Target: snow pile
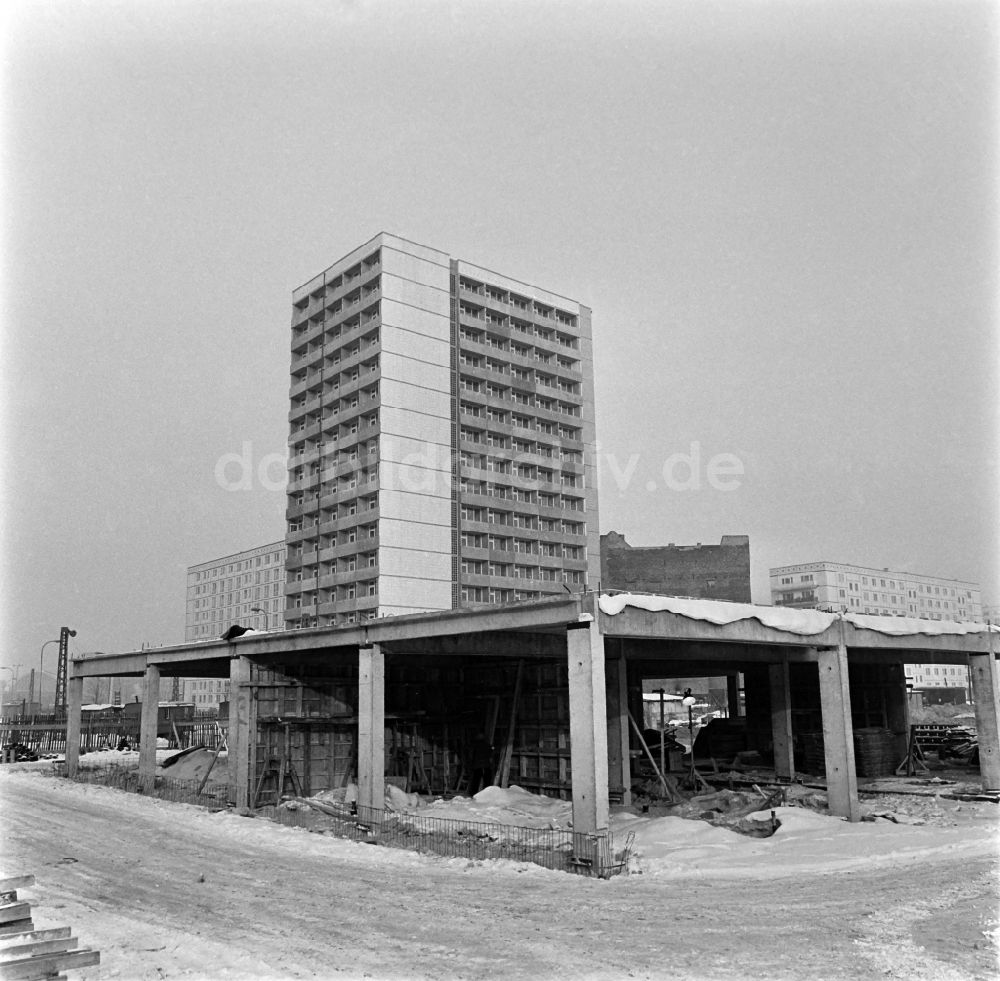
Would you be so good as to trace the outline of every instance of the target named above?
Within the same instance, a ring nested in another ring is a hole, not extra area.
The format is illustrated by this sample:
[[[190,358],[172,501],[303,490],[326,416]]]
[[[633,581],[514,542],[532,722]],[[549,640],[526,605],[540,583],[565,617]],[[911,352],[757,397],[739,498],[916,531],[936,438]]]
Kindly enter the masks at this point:
[[[664,596],[622,593],[613,595],[601,595],[599,599],[600,611],[608,615],[617,615],[628,606],[652,612],[667,612],[720,625],[747,619],[756,619],[766,626],[776,629],[805,636],[823,633],[836,619],[835,615],[817,610],[804,610],[780,607],[766,607],[721,601],[684,599]]]
[[[633,872],[676,878],[758,876],[765,867],[771,877],[913,862],[932,854],[952,854],[956,859],[964,853],[980,854],[995,849],[997,826],[995,819],[975,826],[949,827],[895,823],[887,820],[854,823],[799,807],[778,807],[774,813],[780,825],[772,837],[762,838],[745,836],[704,822],[674,817],[653,818],[624,813],[612,816],[612,830],[617,846],[631,832],[635,832]],[[770,810],[751,815],[751,820],[770,821]]]
[[[659,595],[622,593],[613,595],[603,594],[599,597],[599,608],[604,614],[613,616],[630,607],[652,612],[666,612],[719,625],[729,624],[742,620],[753,619],[770,628],[802,636],[820,635],[841,618],[840,614],[829,613],[818,610],[763,606],[712,600],[686,599]],[[923,635],[959,635],[1000,631],[1000,627],[974,622],[937,621],[914,618],[855,614],[843,615],[844,620],[859,628],[894,636]]]
[[[471,798],[456,797],[449,800],[439,799],[420,809],[421,816],[480,823],[496,823],[536,829],[571,829],[572,806],[569,802],[534,794],[517,786],[505,788],[491,786],[484,789]]]
[[[385,786],[385,809],[404,817],[415,817],[453,821],[461,825],[486,824],[545,830],[569,830],[572,826],[572,803],[532,793],[517,786],[507,788],[487,787],[473,797],[438,798],[428,802],[417,793],[407,793],[388,781]],[[323,804],[345,806],[357,800],[357,786],[351,783],[345,788],[323,791],[310,798],[295,798],[295,810],[315,802],[316,810],[323,811]]]

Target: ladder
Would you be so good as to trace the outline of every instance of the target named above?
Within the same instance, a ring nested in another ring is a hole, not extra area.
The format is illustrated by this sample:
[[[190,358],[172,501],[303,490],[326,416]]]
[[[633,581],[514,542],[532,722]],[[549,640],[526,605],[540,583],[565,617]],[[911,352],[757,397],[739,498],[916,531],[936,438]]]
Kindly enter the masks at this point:
[[[285,723],[280,755],[276,757],[267,757],[259,779],[256,786],[251,807],[256,808],[259,804],[260,798],[265,782],[272,776],[275,780],[275,795],[274,804],[278,805],[286,791],[286,786],[290,781],[292,792],[295,796],[302,796],[302,790],[301,783],[293,763],[289,760],[290,738],[290,725]]]

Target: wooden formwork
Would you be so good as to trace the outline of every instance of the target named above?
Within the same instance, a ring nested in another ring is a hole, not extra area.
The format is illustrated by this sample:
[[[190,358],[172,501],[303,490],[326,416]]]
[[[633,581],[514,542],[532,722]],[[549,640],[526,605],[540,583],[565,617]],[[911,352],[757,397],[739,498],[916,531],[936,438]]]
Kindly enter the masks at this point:
[[[518,660],[508,659],[466,661],[455,656],[446,660],[416,656],[395,659],[387,666],[385,690],[385,774],[407,790],[446,796],[466,790],[469,773],[469,746],[480,731],[494,744],[499,781],[539,792],[568,799],[571,788],[567,667],[559,661],[521,662],[522,681],[517,684]],[[261,787],[261,803],[274,800],[282,755],[286,756],[286,769],[293,769],[305,794],[340,788],[357,779],[357,665],[346,661],[323,666],[290,664],[281,667],[255,668],[253,678],[251,788]],[[502,751],[509,745],[506,761]]]

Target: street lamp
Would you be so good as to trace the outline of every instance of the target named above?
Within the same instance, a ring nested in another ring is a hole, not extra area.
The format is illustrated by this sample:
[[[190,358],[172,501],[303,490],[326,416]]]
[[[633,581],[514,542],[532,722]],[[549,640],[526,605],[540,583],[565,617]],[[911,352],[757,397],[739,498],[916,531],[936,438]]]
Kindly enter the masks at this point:
[[[268,629],[268,614],[266,610],[260,607],[254,607],[250,608],[250,612],[253,613],[262,614],[264,618],[264,626],[263,628],[266,632]]]
[[[694,733],[693,708],[698,700],[692,695],[690,687],[685,690],[681,705],[687,708],[690,746],[690,758],[689,769],[686,782],[691,789],[697,790],[703,787],[708,790],[707,784],[695,766],[694,747],[695,738]]]

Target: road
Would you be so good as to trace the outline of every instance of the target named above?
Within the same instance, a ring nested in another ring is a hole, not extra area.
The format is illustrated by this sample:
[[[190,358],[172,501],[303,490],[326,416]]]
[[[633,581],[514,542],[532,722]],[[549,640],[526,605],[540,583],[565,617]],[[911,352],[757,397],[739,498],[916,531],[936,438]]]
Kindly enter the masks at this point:
[[[102,966],[77,973],[78,978],[206,978],[531,979],[705,978],[836,979],[896,978],[911,981],[969,981],[996,978],[995,951],[983,933],[996,928],[996,873],[989,853],[957,860],[932,856],[895,867],[775,880],[764,867],[757,878],[710,881],[629,876],[605,882],[503,863],[471,864],[348,843],[247,818],[218,814],[33,774],[1,774],[4,872],[35,874],[37,887],[22,894],[34,904],[37,925],[71,925],[84,944],[102,950]]]

